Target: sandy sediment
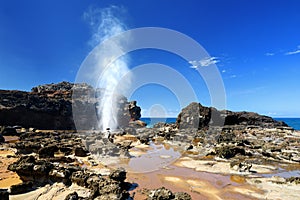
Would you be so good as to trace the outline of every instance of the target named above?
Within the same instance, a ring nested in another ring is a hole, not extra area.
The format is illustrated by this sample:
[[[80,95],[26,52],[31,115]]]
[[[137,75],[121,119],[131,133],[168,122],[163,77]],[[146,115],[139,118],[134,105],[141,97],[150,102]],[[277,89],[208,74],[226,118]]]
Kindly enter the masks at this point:
[[[0,188],[10,188],[10,186],[17,184],[22,183],[19,176],[17,175],[18,174],[7,169],[10,164],[11,164],[18,160],[17,159],[15,156],[14,158],[15,154],[14,149],[12,149],[8,147],[5,145],[3,145],[0,150]]]

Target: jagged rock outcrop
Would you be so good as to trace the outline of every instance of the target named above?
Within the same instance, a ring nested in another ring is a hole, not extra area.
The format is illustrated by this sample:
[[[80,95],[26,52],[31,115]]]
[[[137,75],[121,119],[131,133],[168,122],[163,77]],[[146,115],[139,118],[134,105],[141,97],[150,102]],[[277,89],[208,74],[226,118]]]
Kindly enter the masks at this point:
[[[103,199],[128,199],[129,197],[128,189],[131,188],[131,183],[125,182],[126,176],[126,171],[121,168],[114,170],[113,169],[109,175],[104,176],[100,174],[95,174],[93,170],[86,169],[82,163],[80,163],[76,156],[86,156],[90,153],[86,151],[79,137],[73,133],[63,131],[59,133],[55,132],[42,132],[44,133],[28,132],[24,133],[20,136],[20,140],[14,146],[17,150],[18,160],[8,166],[8,170],[15,171],[23,182],[20,184],[11,186],[10,190],[11,190],[10,194],[18,194],[30,191],[37,187],[55,183],[62,183],[67,186],[69,186],[73,183],[90,190],[90,195],[89,199],[93,199],[100,197]],[[29,148],[33,143],[39,143],[33,148]],[[54,153],[59,153],[59,156],[54,156]],[[74,194],[67,197],[72,199],[71,196],[77,196]]]
[[[90,129],[98,127],[98,120],[102,118],[98,114],[97,110],[99,106],[99,100],[104,90],[99,89],[95,89],[84,83],[76,83],[62,82],[57,84],[50,84],[42,85],[32,88],[31,92],[11,90],[0,90],[0,125],[8,126],[19,125],[26,128],[33,127],[40,129],[61,129],[65,130],[70,129]],[[121,127],[127,126],[130,119],[129,110],[129,104],[126,97],[120,95],[116,97],[118,108],[117,112],[119,125]]]
[[[140,120],[141,116],[141,109],[138,105],[137,107],[137,102],[135,101],[131,101],[129,104],[130,121],[129,123],[130,127],[139,128],[147,126],[148,125],[144,122]]]
[[[277,121],[270,117],[261,115],[251,112],[234,112],[226,110],[220,111],[212,107],[207,107],[203,106],[199,103],[193,102],[186,107],[182,109],[182,110],[178,116],[176,123],[178,127],[183,129],[188,128],[195,128],[199,129],[206,128],[210,126],[236,125],[253,126],[257,126],[267,128],[271,128],[284,126],[289,127],[285,122]]]
[[[184,192],[178,192],[174,193],[170,190],[164,187],[156,189],[147,191],[146,193],[148,193],[148,197],[147,200],[181,200],[192,200],[191,196],[188,194]]]
[[[129,104],[129,111],[131,118],[132,121],[135,121],[140,119],[141,115],[141,108],[135,104],[138,102],[134,101],[131,101]]]

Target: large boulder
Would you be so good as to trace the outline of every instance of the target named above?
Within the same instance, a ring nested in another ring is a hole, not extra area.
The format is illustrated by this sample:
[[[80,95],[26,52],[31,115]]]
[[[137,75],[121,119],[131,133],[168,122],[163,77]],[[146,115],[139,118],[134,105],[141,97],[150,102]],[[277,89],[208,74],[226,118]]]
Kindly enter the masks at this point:
[[[219,111],[216,108],[203,106],[199,103],[193,102],[186,107],[182,109],[177,118],[176,123],[178,127],[182,129],[191,128],[201,129],[206,128],[213,126],[235,125],[252,126],[257,126],[266,128],[283,127],[281,126],[289,127],[285,122],[277,121],[270,117],[261,115],[251,112],[234,112],[226,110]]]

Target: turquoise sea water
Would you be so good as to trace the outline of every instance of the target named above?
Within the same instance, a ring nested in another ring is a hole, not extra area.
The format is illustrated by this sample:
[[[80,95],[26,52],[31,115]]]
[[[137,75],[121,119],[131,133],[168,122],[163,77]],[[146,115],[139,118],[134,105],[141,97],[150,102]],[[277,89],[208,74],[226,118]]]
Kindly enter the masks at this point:
[[[141,118],[141,120],[147,123],[147,127],[151,127],[155,124],[159,122],[171,123],[175,123],[176,122],[176,118]],[[300,130],[300,118],[274,118],[274,119],[279,121],[283,121],[296,130]]]
[[[147,122],[147,127],[151,127],[155,124],[160,122],[169,123],[174,123],[176,122],[176,118],[141,118],[141,120],[145,122],[146,124]]]

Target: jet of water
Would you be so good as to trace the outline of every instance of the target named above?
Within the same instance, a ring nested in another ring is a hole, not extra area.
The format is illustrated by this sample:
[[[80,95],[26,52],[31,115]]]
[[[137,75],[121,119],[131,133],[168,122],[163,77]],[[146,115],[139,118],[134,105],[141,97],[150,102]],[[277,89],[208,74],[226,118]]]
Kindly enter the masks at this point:
[[[103,48],[101,48],[101,52],[94,52],[97,68],[96,72],[100,73],[97,86],[102,89],[100,101],[98,103],[99,107],[98,108],[99,124],[99,128],[103,130],[110,128],[112,131],[118,127],[118,121],[117,117],[118,113],[118,104],[115,92],[121,91],[115,87],[119,87],[119,82],[126,74],[130,72],[128,66],[128,55],[125,55],[113,61],[114,55],[119,55],[120,51],[122,52],[124,41],[121,37],[110,44],[109,48],[107,48],[106,52],[103,52]],[[93,11],[90,24],[94,27],[94,32],[92,41],[99,44],[109,38],[126,31],[126,27],[118,17],[114,13],[119,12],[120,8],[116,7],[110,7],[104,9]],[[129,80],[126,84],[129,84]]]

